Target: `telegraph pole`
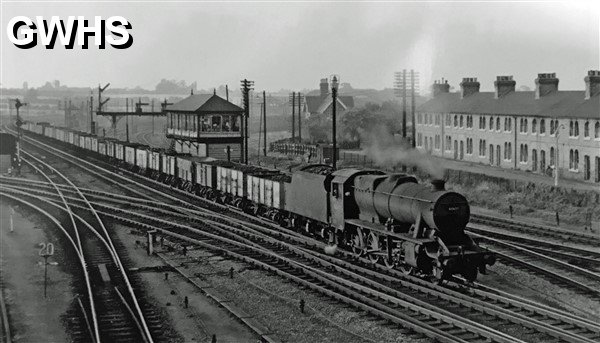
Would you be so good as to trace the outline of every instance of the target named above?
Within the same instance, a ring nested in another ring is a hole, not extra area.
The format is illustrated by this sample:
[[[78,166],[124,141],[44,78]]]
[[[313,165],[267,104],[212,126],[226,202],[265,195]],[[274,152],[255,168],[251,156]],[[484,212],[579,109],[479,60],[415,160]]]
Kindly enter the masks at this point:
[[[266,105],[266,93],[267,92],[263,91],[263,154],[266,158],[267,154],[267,128],[266,119],[267,121],[266,110],[267,106]]]
[[[404,140],[408,139],[407,134],[407,93],[408,89],[407,80],[407,70],[404,68],[402,72],[396,72],[394,85],[395,95],[402,98],[402,136]],[[418,92],[419,84],[419,73],[411,69],[408,77],[410,78],[411,114],[412,127],[411,132],[412,136],[411,145],[415,148],[416,140],[415,114],[416,106],[416,93]]]
[[[415,117],[415,73],[413,69],[410,70],[411,92],[411,121],[412,146],[414,149],[416,146],[416,127],[415,122],[416,124]]]
[[[296,93],[294,92],[293,91],[291,97],[290,101],[292,109],[292,142],[295,142],[295,99]]]
[[[243,147],[242,152],[243,156],[242,158],[245,164],[248,164],[248,124],[250,109],[250,103],[249,92],[253,89],[254,81],[249,80],[245,79],[241,81],[241,88],[243,96],[244,110],[244,116],[243,121],[244,125],[243,130]]]
[[[337,164],[337,149],[336,126],[336,109],[338,86],[339,78],[334,74],[331,79],[332,83],[331,82],[332,100],[332,139],[333,147],[332,166],[335,171]]]
[[[403,69],[402,76],[402,129],[402,135],[405,140],[407,137],[407,130],[406,128],[407,124],[407,120],[406,116],[407,116],[406,108],[407,104],[406,99],[406,69]]]
[[[298,92],[298,137],[299,143],[302,143],[302,135],[301,131],[302,119],[302,113],[301,108],[302,96],[300,92]]]

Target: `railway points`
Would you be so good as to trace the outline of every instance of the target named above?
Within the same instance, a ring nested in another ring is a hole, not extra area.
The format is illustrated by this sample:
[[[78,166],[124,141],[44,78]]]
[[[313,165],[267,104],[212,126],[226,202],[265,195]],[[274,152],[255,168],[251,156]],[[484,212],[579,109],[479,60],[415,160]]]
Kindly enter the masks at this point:
[[[184,201],[180,199],[176,201],[174,205],[170,205],[164,206],[163,204],[161,211],[163,211],[160,216],[172,215],[179,216],[189,216],[191,212],[203,218],[203,222],[207,222],[207,216],[211,216],[213,218],[210,220],[221,219],[221,220],[225,217],[229,217],[224,215],[224,210],[231,211],[231,207],[215,204],[211,204],[216,208],[220,208],[220,212],[208,211],[195,206],[190,205],[189,201]],[[128,200],[127,196],[121,195],[116,195],[112,200],[109,194],[101,194],[102,192],[85,189],[84,188],[83,192],[92,199],[91,203],[98,208],[106,207],[106,205],[102,203],[109,203],[113,206],[117,205],[130,207],[134,204],[134,206],[142,206],[143,202],[147,207],[152,201],[152,197],[146,196],[145,198],[139,197],[136,202],[132,201],[135,199],[129,198]],[[582,336],[580,338],[576,332],[580,330],[575,328],[574,333],[569,333],[569,331],[558,332],[542,328],[547,327],[543,324],[543,320],[537,322],[537,324],[533,324],[534,328],[537,326],[537,330],[538,334],[544,333],[543,334],[552,336],[557,335],[568,341],[573,340],[584,339],[581,341],[585,341],[591,338],[595,337],[596,333],[593,324],[587,330],[589,330],[588,337]],[[483,334],[486,335],[485,333],[481,332],[473,327],[469,329],[464,329],[470,327],[468,326],[464,327],[464,323],[458,326],[462,329],[456,332],[460,335],[458,336],[463,335],[464,337],[473,338],[482,337],[479,335]],[[19,180],[15,179],[10,181],[6,179],[6,185],[2,188],[6,188],[7,185],[12,184],[11,188],[15,189],[19,187],[22,192],[26,188],[30,189],[27,191],[32,191],[32,185],[25,185],[22,183],[18,186]],[[336,289],[341,290],[340,285],[348,282],[347,279],[341,279],[338,277],[333,277],[330,275],[327,283],[331,285],[337,284]],[[229,232],[225,232],[221,231],[221,236],[231,235],[231,222],[226,225],[217,221],[213,222],[213,223],[218,229],[221,225],[222,229],[229,228]],[[127,179],[131,180],[132,178],[137,180],[138,186],[141,180],[140,177],[128,171],[121,170],[120,173],[129,177],[120,176],[124,178],[123,181]],[[188,199],[191,198],[196,198],[201,199],[196,196],[191,195],[181,190],[176,190],[171,188],[170,194],[177,194],[180,196],[186,194]],[[372,284],[367,284],[367,286],[361,286],[357,288],[356,286],[350,286],[356,291],[364,291],[367,289],[378,289]],[[319,273],[313,269],[309,268],[304,270],[304,272],[308,272],[312,279],[313,278],[318,277]],[[373,262],[362,257],[358,259],[367,266],[373,267]],[[257,222],[263,221],[255,219],[255,224],[252,224],[252,228],[251,232],[256,233],[256,229],[261,226]],[[48,184],[38,183],[35,187],[39,186],[37,192],[41,192],[39,189],[44,189],[48,190]],[[146,187],[154,189],[159,188],[157,184],[152,185],[152,182],[147,182],[147,185],[144,187],[140,187],[143,189]],[[123,184],[125,191],[129,191],[133,195],[131,192],[135,188],[131,185],[127,185],[127,186]],[[63,186],[64,190],[67,194],[75,195],[73,190],[69,190],[67,186]],[[119,219],[128,223],[128,225],[140,225],[139,223],[135,224],[131,222],[131,219],[126,219],[123,218]],[[519,323],[514,314],[513,315],[503,314],[517,323]],[[109,211],[102,214],[103,215],[109,216],[109,212],[113,212],[117,209],[113,207],[111,209],[109,206]],[[346,253],[348,259],[353,259],[356,264],[356,256],[352,256],[350,253]],[[175,240],[181,239],[185,240],[187,235],[181,235],[173,238]],[[246,237],[244,241],[247,243],[251,242],[247,241],[248,233],[242,234],[240,231],[238,234]],[[305,256],[314,256],[319,255],[315,252],[303,252],[310,255]],[[546,318],[550,312],[546,309],[547,313],[541,314],[540,318]],[[151,229],[157,230],[167,235],[167,233],[163,231],[158,226]],[[269,236],[263,233],[261,236],[261,240],[268,239]],[[178,197],[174,195],[166,196],[172,201]],[[299,237],[297,233],[289,233],[289,236],[298,238]],[[242,221],[239,219],[236,221],[234,221],[234,225],[241,225]],[[395,277],[409,277],[398,272]],[[77,202],[73,196],[66,197],[71,201]],[[497,336],[492,340],[497,340],[502,341],[502,336]],[[394,298],[388,298],[393,295],[388,295],[383,297],[389,301]],[[163,227],[168,223],[166,222],[159,222],[160,226]],[[581,324],[586,322],[582,322],[574,326],[577,328],[579,324],[580,325],[591,325],[589,324]],[[250,245],[250,247],[253,246],[257,248],[256,244],[262,244],[257,242]],[[133,214],[135,217],[136,213],[129,213],[128,218],[130,218]],[[283,234],[280,232],[276,234],[279,238]],[[138,190],[137,193],[143,194],[143,191]],[[327,256],[322,254],[321,258],[327,258]],[[118,174],[113,175],[113,183],[115,178]],[[276,225],[270,224],[271,228],[276,227]],[[394,293],[393,296],[394,297],[398,296],[399,294]],[[150,218],[146,216],[145,220],[150,220]],[[492,314],[493,318],[499,314]],[[82,204],[76,205],[73,204],[73,206],[82,206]],[[569,317],[564,317],[560,320],[564,320]],[[169,225],[173,226],[171,225],[175,222],[171,221]],[[241,256],[245,256],[247,254],[238,254]],[[381,297],[384,295],[380,294],[376,297]],[[164,184],[159,187],[164,189]],[[537,311],[542,311],[540,306]],[[527,337],[529,338],[524,341],[528,341],[532,337]],[[141,224],[142,226],[146,225],[146,226],[151,224]],[[470,305],[466,308],[472,308],[472,305]],[[271,248],[272,252],[273,251],[277,249]],[[272,253],[268,255],[273,257]],[[378,269],[383,266],[377,266]],[[114,216],[113,219],[118,220]],[[367,268],[363,268],[364,270],[368,270]],[[523,325],[522,321],[519,325]],[[489,338],[493,336],[485,336]],[[527,324],[532,326],[532,323]],[[321,242],[321,244],[321,249],[323,246]],[[302,264],[306,263],[304,260]],[[168,185],[166,189],[169,189]],[[148,191],[148,188],[144,189]],[[48,193],[46,196],[50,196]],[[275,235],[273,232],[271,235]],[[297,241],[295,244],[299,244]],[[288,265],[291,262],[287,262]],[[206,244],[206,241],[203,242]],[[334,266],[335,264],[330,265]],[[385,270],[385,267],[382,268]],[[519,310],[516,311],[519,313]],[[4,182],[5,180],[1,180]],[[306,242],[302,244],[306,244]],[[241,259],[245,260],[244,258]],[[491,333],[486,334],[488,335]]]

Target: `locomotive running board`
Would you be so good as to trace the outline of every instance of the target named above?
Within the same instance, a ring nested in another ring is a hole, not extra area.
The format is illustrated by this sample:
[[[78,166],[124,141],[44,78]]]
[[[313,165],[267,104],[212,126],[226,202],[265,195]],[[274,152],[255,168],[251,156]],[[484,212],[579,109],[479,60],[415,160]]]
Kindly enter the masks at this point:
[[[417,239],[404,234],[391,232],[385,230],[385,226],[382,224],[372,223],[358,219],[346,219],[345,223],[367,229],[378,233],[382,235],[389,236],[417,244],[424,244],[428,243],[435,242],[435,240],[430,238]]]

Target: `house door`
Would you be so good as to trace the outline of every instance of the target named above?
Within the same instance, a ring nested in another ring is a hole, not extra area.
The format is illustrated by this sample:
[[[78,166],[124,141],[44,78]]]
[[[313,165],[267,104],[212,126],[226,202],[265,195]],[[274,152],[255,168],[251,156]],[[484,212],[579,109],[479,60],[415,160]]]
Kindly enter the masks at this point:
[[[540,153],[540,172],[544,173],[546,168],[545,154],[545,150],[541,150]]]
[[[454,159],[457,159],[458,157],[458,142],[456,139],[454,142]]]
[[[496,148],[496,165],[499,166],[500,166],[501,158],[501,150],[500,145],[497,145]]]
[[[494,147],[491,143],[489,147],[490,152],[488,153],[490,153],[489,158],[490,165],[493,165],[494,163]]]
[[[585,155],[584,158],[584,180],[589,180],[590,178],[590,159],[588,155]]]
[[[595,157],[595,167],[596,173],[595,182],[600,182],[600,157]]]
[[[464,141],[461,140],[460,143],[460,159],[463,160],[464,158]]]

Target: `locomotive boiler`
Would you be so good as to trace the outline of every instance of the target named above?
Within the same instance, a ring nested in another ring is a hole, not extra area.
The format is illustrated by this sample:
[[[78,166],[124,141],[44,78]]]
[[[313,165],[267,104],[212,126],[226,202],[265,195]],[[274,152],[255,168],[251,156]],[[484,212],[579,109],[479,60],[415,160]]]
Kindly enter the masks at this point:
[[[337,229],[343,227],[346,240],[356,255],[368,257],[374,263],[382,259],[388,267],[398,267],[407,273],[419,272],[424,274],[431,275],[440,280],[459,274],[471,281],[476,279],[478,272],[485,273],[486,266],[495,263],[494,255],[478,246],[464,231],[470,216],[470,207],[465,197],[458,193],[445,190],[443,180],[435,180],[431,185],[419,184],[413,176],[401,174],[386,175],[380,172],[354,170],[343,176],[338,175],[334,178],[332,186],[332,222]],[[341,211],[344,219],[341,224]]]

